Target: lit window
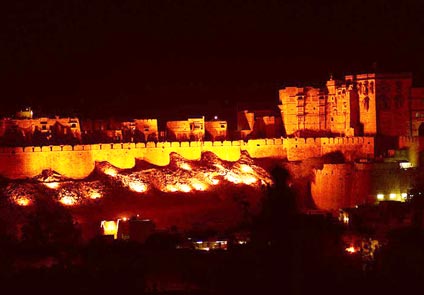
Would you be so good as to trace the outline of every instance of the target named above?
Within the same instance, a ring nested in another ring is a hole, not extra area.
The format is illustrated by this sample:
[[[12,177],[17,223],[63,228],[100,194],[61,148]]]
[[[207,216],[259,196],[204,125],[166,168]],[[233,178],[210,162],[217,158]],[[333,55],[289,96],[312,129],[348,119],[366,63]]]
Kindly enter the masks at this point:
[[[395,193],[391,193],[389,196],[389,197],[391,200],[396,199],[396,194]]]
[[[384,200],[384,194],[377,194],[377,199],[380,200]]]

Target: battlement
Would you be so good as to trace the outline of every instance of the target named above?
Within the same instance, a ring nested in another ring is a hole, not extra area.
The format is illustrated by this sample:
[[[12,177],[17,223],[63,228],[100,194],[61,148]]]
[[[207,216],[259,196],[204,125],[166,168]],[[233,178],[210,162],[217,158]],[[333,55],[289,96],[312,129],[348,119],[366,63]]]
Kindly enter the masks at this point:
[[[276,138],[230,141],[197,141],[165,142],[127,143],[102,143],[86,145],[37,146],[15,147],[0,147],[0,160],[3,164],[0,168],[0,175],[9,178],[23,178],[37,176],[43,169],[52,169],[70,178],[83,178],[87,176],[94,170],[95,162],[107,161],[113,165],[123,169],[134,168],[136,159],[144,160],[155,165],[162,166],[169,164],[170,158],[170,153],[174,152],[189,160],[200,160],[202,152],[214,152],[220,159],[228,161],[237,161],[240,157],[242,152],[247,151],[252,158],[270,158],[287,159],[291,161],[296,161],[314,157],[319,157],[329,153],[337,151],[343,154],[349,162],[357,158],[372,158],[374,154],[374,137],[358,137],[356,138]]]

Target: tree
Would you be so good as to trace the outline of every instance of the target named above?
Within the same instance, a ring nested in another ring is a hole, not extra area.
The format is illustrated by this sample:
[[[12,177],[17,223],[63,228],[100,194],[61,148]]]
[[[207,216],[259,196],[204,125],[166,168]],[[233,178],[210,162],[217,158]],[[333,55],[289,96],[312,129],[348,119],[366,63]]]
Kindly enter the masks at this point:
[[[38,200],[35,204],[35,210],[28,214],[27,221],[22,228],[22,241],[31,247],[62,247],[75,245],[79,242],[80,236],[80,232],[73,220],[73,219],[69,211],[53,201],[47,200]]]

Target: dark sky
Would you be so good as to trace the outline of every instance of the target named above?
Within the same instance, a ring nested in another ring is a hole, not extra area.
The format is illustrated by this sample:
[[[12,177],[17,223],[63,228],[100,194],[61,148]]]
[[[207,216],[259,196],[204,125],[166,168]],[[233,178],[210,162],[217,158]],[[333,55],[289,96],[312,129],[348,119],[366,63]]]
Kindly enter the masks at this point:
[[[150,116],[162,108],[169,114],[180,115],[187,110],[183,106],[196,104],[199,109],[218,110],[240,102],[276,102],[278,88],[285,85],[324,82],[332,72],[337,77],[357,71],[369,71],[375,61],[380,71],[412,71],[418,84],[424,82],[424,1],[325,1],[300,0],[294,1],[159,1],[109,1],[105,0],[49,1],[15,1],[0,6],[0,76],[1,114],[8,114],[25,105],[30,105],[40,113],[75,114],[82,116],[125,115],[136,117]]]

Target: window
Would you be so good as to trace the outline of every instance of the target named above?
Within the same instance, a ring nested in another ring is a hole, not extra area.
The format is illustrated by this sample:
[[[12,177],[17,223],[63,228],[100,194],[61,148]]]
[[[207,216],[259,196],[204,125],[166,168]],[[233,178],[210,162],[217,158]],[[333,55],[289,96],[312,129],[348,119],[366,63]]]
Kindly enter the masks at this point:
[[[363,93],[366,95],[368,95],[368,81],[365,81],[363,85]]]
[[[364,108],[367,112],[369,109],[369,104],[370,100],[368,96],[364,98],[363,103]]]

